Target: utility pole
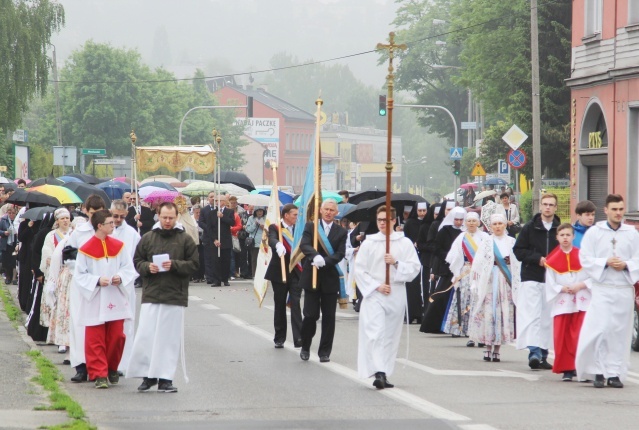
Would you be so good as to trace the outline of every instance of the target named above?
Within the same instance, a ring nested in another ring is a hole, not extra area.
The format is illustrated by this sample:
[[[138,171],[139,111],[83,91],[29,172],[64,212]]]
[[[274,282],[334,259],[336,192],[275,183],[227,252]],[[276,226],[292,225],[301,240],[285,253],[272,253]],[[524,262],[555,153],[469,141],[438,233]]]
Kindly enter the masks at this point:
[[[541,160],[540,137],[540,98],[539,65],[538,32],[537,0],[531,0],[531,53],[532,75],[532,145],[533,171],[533,215],[539,211],[541,181]]]
[[[66,148],[63,146],[61,134],[61,117],[60,102],[59,91],[58,72],[56,54],[56,48],[54,44],[53,47],[52,59],[53,61],[53,70],[54,86],[56,102],[56,118],[57,140],[58,146],[62,146],[62,175],[65,175],[66,159],[67,157],[66,152]]]

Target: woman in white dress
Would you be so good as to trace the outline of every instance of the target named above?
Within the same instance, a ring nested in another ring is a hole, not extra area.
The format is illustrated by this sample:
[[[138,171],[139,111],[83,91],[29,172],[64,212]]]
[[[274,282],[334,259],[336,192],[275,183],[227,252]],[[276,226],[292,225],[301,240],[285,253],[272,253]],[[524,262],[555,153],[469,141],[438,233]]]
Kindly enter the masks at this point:
[[[506,234],[507,219],[503,214],[493,214],[490,219],[490,224],[493,234],[483,241],[477,252],[471,268],[471,281],[477,292],[477,299],[471,311],[471,318],[469,324],[469,335],[472,340],[487,345],[484,354],[484,361],[500,362],[500,348],[502,344],[511,342],[515,338],[514,313],[513,297],[520,282],[520,263],[516,258],[512,250],[515,240]]]
[[[447,317],[444,324],[443,331],[450,334],[454,337],[468,336],[468,328],[470,312],[472,308],[472,297],[477,295],[471,293],[471,265],[482,242],[488,238],[488,234],[479,229],[480,222],[479,215],[474,212],[468,212],[465,221],[466,231],[456,238],[446,258],[453,276],[452,282],[455,288]],[[470,347],[475,345],[471,339],[466,345]]]

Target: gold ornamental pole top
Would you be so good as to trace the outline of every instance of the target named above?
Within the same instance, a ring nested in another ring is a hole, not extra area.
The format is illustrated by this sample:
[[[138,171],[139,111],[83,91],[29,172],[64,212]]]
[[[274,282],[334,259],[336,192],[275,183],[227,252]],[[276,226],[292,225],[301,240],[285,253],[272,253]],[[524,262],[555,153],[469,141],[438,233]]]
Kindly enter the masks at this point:
[[[135,145],[137,138],[137,137],[135,133],[133,129],[130,134],[130,138],[133,145]]]

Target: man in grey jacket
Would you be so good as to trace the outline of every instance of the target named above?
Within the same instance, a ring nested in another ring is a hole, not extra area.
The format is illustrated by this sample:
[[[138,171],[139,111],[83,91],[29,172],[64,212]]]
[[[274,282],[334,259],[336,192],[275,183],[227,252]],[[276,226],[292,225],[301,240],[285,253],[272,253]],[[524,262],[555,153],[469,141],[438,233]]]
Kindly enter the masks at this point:
[[[159,210],[159,221],[140,241],[135,252],[134,263],[137,271],[142,279],[142,304],[140,309],[138,330],[136,334],[130,363],[126,373],[126,377],[143,377],[143,382],[137,389],[141,392],[147,391],[159,381],[158,392],[178,392],[172,383],[183,342],[183,331],[184,311],[188,303],[188,286],[191,275],[199,268],[199,257],[196,244],[177,222],[178,210],[174,203],[161,203]],[[186,380],[186,371],[182,357],[184,375]]]

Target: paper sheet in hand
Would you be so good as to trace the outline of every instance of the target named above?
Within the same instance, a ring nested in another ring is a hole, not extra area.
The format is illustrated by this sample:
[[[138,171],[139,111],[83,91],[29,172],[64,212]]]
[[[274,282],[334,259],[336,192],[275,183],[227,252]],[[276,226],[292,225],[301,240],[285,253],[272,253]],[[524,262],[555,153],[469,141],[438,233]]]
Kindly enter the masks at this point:
[[[170,260],[169,254],[160,254],[158,255],[154,255],[153,258],[153,264],[157,265],[159,269],[159,272],[163,272],[168,271],[162,267],[162,263]]]

